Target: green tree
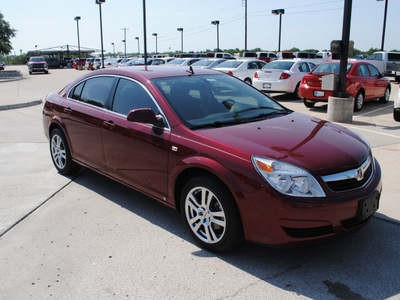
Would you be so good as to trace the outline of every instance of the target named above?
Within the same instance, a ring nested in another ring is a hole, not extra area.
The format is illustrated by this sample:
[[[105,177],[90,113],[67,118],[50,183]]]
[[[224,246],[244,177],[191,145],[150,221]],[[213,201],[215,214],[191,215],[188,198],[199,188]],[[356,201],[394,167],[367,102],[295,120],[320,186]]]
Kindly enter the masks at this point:
[[[12,49],[12,47],[10,39],[13,37],[15,37],[16,31],[15,29],[11,28],[9,23],[8,22],[4,20],[4,16],[0,11],[0,54],[6,55],[10,53]]]

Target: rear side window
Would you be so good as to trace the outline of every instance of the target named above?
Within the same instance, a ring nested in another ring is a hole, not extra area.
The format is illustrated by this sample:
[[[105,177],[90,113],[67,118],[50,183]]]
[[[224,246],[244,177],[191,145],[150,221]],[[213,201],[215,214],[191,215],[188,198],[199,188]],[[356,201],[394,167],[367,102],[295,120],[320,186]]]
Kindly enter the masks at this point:
[[[370,77],[371,76],[368,68],[367,65],[362,64],[358,66],[358,71],[360,76],[366,77]]]
[[[98,77],[87,80],[85,85],[81,94],[80,101],[93,105],[100,107],[105,107],[107,99],[113,86],[115,78],[111,77]]]
[[[155,114],[159,114],[159,111],[156,105],[146,90],[142,86],[137,83],[133,81],[124,79],[120,79],[115,93],[112,111],[125,115],[127,115],[132,110],[142,108],[151,108]]]
[[[368,65],[369,68],[371,73],[372,77],[379,77],[380,75],[380,73],[377,68],[371,65]]]
[[[73,89],[72,89],[70,93],[69,98],[77,100],[81,99],[80,98],[80,97],[83,87],[85,83],[86,82],[82,82]]]

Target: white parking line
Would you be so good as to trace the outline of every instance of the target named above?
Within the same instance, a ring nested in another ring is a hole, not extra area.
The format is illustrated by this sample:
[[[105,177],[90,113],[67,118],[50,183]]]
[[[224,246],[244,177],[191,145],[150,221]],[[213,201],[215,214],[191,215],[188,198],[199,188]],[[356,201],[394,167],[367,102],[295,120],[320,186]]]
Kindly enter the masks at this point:
[[[390,105],[374,110],[366,113],[355,116],[353,117],[358,117],[367,115],[378,111],[386,109],[390,107],[394,107],[393,106],[391,103]]]
[[[398,136],[390,134],[380,132],[366,129],[358,127],[352,126],[350,126],[350,128],[355,129],[362,130],[373,133],[386,136],[392,137],[400,139],[400,136]]]

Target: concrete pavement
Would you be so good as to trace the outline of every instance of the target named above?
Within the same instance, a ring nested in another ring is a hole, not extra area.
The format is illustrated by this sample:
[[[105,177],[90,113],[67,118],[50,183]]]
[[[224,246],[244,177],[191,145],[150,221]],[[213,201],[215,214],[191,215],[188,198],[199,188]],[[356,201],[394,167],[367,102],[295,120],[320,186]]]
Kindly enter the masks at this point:
[[[393,102],[385,105],[374,103],[367,104],[363,110],[355,115],[353,123],[344,125],[363,135],[370,143],[383,171],[383,191],[379,213],[368,225],[358,232],[344,238],[320,245],[289,249],[277,249],[250,244],[228,254],[218,255],[203,250],[194,245],[185,231],[179,214],[157,202],[87,169],[75,178],[64,177],[57,173],[51,162],[47,141],[44,136],[41,121],[41,105],[20,109],[0,111],[0,188],[0,299],[7,299],[301,299],[400,299],[400,256],[398,251],[400,244],[400,205],[398,199],[397,171],[400,166],[400,124],[394,121],[391,114]],[[58,91],[81,72],[73,70],[51,70],[51,75],[29,75],[16,86],[0,82],[0,101],[10,101],[1,95],[14,95],[12,99],[27,101],[42,99],[50,92]],[[326,106],[318,105],[309,111],[299,100],[288,100],[287,96],[277,96],[278,100],[289,108],[321,118],[326,118]]]

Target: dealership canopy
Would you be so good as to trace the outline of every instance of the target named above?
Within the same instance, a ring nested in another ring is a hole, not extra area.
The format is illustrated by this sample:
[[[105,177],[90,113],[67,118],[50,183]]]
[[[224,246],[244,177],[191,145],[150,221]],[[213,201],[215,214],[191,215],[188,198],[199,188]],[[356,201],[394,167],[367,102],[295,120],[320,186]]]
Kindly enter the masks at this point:
[[[64,57],[69,58],[72,56],[77,56],[79,52],[77,46],[71,45],[61,45],[63,46],[59,46],[48,48],[47,48],[36,50],[29,51],[27,54],[29,56],[51,56],[58,57],[61,59]],[[86,56],[91,53],[98,52],[101,50],[93,48],[80,47],[80,53],[82,56]]]

